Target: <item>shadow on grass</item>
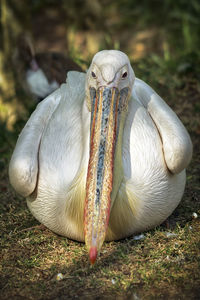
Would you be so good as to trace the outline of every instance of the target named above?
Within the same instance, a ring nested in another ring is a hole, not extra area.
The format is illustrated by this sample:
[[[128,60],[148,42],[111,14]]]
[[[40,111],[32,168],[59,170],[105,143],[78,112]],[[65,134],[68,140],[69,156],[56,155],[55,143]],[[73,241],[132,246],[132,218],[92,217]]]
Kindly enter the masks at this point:
[[[183,201],[171,217],[176,219],[185,232],[183,236],[168,240],[163,235],[166,230],[166,224],[145,234],[145,239],[140,241],[134,241],[131,237],[117,242],[105,243],[94,266],[90,265],[84,244],[67,239],[56,235],[47,229],[38,227],[39,223],[35,220],[28,210],[24,199],[15,196],[9,186],[9,191],[1,203],[4,207],[2,227],[4,234],[2,241],[3,250],[2,265],[2,278],[1,282],[3,299],[73,299],[138,299],[175,299],[180,293],[183,295],[182,299],[195,299],[199,290],[197,286],[198,272],[196,268],[196,247],[191,245],[192,254],[190,257],[188,246],[183,251],[186,258],[180,261],[176,260],[180,255],[174,251],[174,244],[186,243],[187,233],[184,227],[192,223],[190,212],[196,209],[196,204],[192,200],[188,215],[184,213],[185,205],[189,196],[185,195]],[[58,282],[55,276],[61,272],[65,278]],[[200,228],[194,224],[194,230]],[[197,242],[191,238],[192,243]],[[190,194],[190,189],[185,191]],[[166,260],[167,255],[171,260]],[[182,230],[175,228],[177,232]]]

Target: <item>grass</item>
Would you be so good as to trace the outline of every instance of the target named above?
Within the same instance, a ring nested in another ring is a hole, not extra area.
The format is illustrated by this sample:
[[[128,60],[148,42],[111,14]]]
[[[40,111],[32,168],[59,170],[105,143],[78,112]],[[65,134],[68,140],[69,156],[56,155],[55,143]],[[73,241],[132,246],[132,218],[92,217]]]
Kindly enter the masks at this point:
[[[165,223],[151,231],[146,232],[143,239],[136,241],[132,237],[116,242],[104,243],[101,253],[95,265],[91,266],[88,260],[88,256],[85,245],[57,235],[38,223],[28,210],[24,199],[15,194],[8,181],[7,170],[8,164],[16,139],[16,132],[7,132],[4,125],[4,134],[1,138],[0,155],[0,207],[1,217],[0,222],[2,237],[1,236],[0,279],[1,290],[0,299],[46,299],[173,299],[197,299],[200,293],[200,185],[200,153],[199,136],[200,132],[199,109],[200,88],[198,79],[191,70],[187,73],[179,74],[174,71],[174,67],[169,68],[166,74],[166,68],[159,68],[155,59],[150,61],[141,61],[136,66],[136,74],[149,83],[157,90],[177,113],[189,131],[194,145],[194,152],[193,159],[187,171],[187,186],[181,203],[172,215]],[[63,273],[63,280],[57,280],[57,273]],[[193,211],[199,215],[197,219],[192,218]],[[174,234],[167,237],[168,231]]]

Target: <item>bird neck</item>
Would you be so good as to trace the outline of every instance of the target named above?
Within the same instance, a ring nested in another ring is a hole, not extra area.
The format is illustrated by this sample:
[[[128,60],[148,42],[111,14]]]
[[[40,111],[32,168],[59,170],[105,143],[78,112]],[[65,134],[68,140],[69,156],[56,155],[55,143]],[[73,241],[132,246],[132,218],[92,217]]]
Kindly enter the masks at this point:
[[[33,71],[38,71],[39,67],[35,58],[33,56],[33,58],[30,63],[30,66]]]

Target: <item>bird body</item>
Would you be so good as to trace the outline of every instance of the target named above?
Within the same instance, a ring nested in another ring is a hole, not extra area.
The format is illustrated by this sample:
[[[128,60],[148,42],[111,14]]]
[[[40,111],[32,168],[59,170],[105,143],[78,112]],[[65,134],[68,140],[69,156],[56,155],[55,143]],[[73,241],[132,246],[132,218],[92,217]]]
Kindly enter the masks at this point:
[[[185,169],[191,159],[192,147],[190,138],[186,130],[176,115],[168,106],[146,83],[134,77],[134,82],[131,83],[132,90],[130,94],[126,109],[122,109],[120,116],[120,108],[112,110],[118,115],[114,122],[116,129],[114,137],[117,141],[114,150],[109,150],[113,143],[109,142],[105,145],[104,141],[106,129],[106,140],[110,141],[112,134],[112,127],[103,127],[104,117],[99,121],[100,107],[90,110],[89,101],[85,87],[92,85],[88,74],[76,72],[69,72],[67,82],[39,104],[24,128],[19,138],[11,160],[9,172],[11,183],[20,194],[27,198],[27,204],[32,213],[39,221],[58,234],[80,241],[88,239],[89,249],[101,249],[96,241],[101,240],[101,233],[105,231],[103,240],[117,240],[148,229],[160,224],[170,215],[179,203],[183,195],[185,184]],[[95,185],[95,191],[93,198],[98,197],[99,188],[103,198],[91,204],[90,193]],[[101,100],[101,96],[95,95],[103,109],[103,115],[107,108]],[[105,216],[109,216],[109,223],[103,215],[102,224],[99,220],[105,206]],[[96,230],[95,219],[98,213],[98,225]],[[103,191],[107,183],[108,196]],[[117,127],[119,117],[123,124]],[[97,145],[100,152],[98,158],[96,149]],[[98,204],[103,205],[99,212]],[[108,52],[113,55],[119,51]],[[98,127],[101,122],[100,130],[93,129]],[[107,152],[101,154],[106,146]],[[105,89],[103,91],[102,100],[105,96]],[[90,215],[94,216],[90,224]],[[87,233],[92,226],[92,233]],[[110,152],[111,158],[106,160]],[[97,177],[93,175],[96,171],[97,167]],[[119,99],[123,100],[122,92]],[[99,58],[97,54],[96,65]],[[101,136],[96,138],[96,133]],[[114,95],[110,99],[114,101]],[[102,168],[106,163],[106,169]],[[102,186],[100,180],[104,180]]]
[[[59,83],[55,80],[54,80],[51,82],[49,82],[42,69],[38,68],[37,70],[33,70],[29,69],[26,73],[26,81],[30,92],[39,98],[43,99],[44,98],[55,90],[59,87]]]
[[[14,55],[14,64],[19,77],[25,89],[35,96],[37,100],[42,100],[58,88],[61,84],[65,82],[66,78],[67,72],[73,70],[82,71],[81,67],[72,60],[72,59],[61,53],[48,51],[44,52],[36,52],[34,48],[33,43],[29,35],[25,34],[21,34],[18,38],[17,43],[17,48]]]

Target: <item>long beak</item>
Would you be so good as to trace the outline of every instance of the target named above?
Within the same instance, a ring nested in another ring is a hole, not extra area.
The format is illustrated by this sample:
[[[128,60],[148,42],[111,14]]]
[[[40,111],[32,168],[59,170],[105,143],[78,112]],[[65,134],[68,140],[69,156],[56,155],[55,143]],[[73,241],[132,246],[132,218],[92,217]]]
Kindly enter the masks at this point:
[[[90,142],[90,154],[87,177],[86,188],[85,210],[84,213],[85,239],[86,245],[89,251],[90,260],[93,265],[95,261],[98,253],[105,239],[106,231],[108,226],[111,203],[111,194],[113,186],[114,157],[119,128],[120,112],[120,108],[124,101],[123,100],[127,97],[128,91],[123,93],[119,92],[117,88],[107,88],[103,87],[96,90],[91,88],[90,92],[92,103],[91,115]]]

